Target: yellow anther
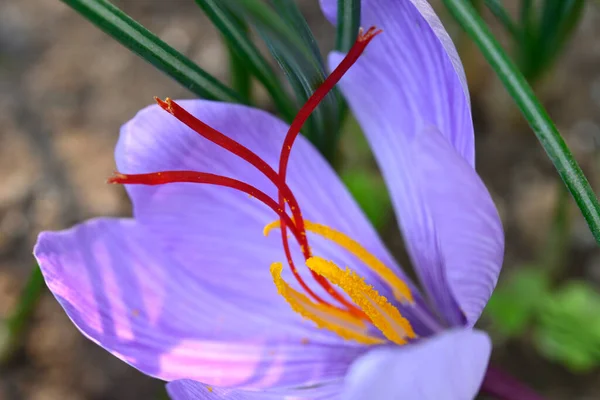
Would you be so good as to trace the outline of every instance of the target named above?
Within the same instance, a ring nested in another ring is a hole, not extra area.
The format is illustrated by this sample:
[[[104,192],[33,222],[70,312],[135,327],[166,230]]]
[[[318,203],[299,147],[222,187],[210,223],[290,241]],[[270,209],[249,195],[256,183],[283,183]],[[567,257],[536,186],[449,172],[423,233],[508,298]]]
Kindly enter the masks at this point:
[[[363,321],[346,312],[327,305],[313,302],[308,297],[294,289],[285,282],[281,276],[283,267],[281,263],[277,262],[271,265],[271,273],[279,294],[285,298],[295,312],[314,322],[321,328],[327,329],[334,332],[343,338],[349,340],[354,340],[360,343],[368,345],[381,344],[386,342],[383,339],[371,336],[366,333],[367,327]]]
[[[413,303],[414,301],[411,291],[405,282],[397,276],[395,272],[389,268],[381,261],[358,243],[351,238],[340,232],[321,224],[314,223],[307,220],[303,220],[306,230],[323,237],[337,244],[348,251],[362,262],[371,270],[377,274],[392,290],[395,298],[399,301]],[[273,229],[280,227],[280,221],[277,220],[265,226],[263,233],[266,237]]]
[[[387,299],[379,294],[372,286],[365,283],[363,279],[354,272],[349,269],[342,270],[333,262],[315,256],[308,259],[306,263],[311,270],[324,277],[329,281],[342,289],[353,301],[356,305],[360,307],[371,320],[374,325],[391,341],[397,344],[401,345],[407,342],[406,338],[415,338],[416,335],[409,321],[401,315],[397,308],[390,304]]]
[[[265,237],[268,236],[273,229],[280,228],[280,220],[276,220],[266,225],[263,229],[263,234]]]

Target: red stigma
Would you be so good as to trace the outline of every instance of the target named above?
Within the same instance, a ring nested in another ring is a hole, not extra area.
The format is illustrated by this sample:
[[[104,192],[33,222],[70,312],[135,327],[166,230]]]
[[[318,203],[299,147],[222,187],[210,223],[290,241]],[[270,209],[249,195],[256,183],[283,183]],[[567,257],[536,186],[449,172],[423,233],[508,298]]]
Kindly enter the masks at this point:
[[[302,214],[296,198],[286,183],[287,166],[293,145],[305,122],[314,110],[358,59],[372,39],[383,31],[372,27],[365,32],[361,29],[354,45],[339,65],[314,92],[295,117],[284,139],[280,155],[278,173],[254,152],[193,116],[170,98],[163,100],[155,97],[155,101],[163,109],[203,137],[243,159],[265,175],[278,189],[278,202],[253,186],[232,178],[196,171],[167,171],[143,174],[128,174],[116,173],[107,183],[156,185],[181,182],[211,184],[239,190],[257,199],[279,215],[283,246],[290,268],[296,279],[305,291],[318,302],[332,306],[312,291],[299,274],[293,262],[286,231],[289,228],[301,247],[305,260],[311,257]],[[311,271],[313,278],[335,299],[346,307],[349,312],[361,318],[368,320],[367,316],[357,307],[346,299],[323,277]],[[289,206],[293,219],[286,213],[286,202]]]
[[[287,168],[292,147],[304,124],[308,118],[320,103],[341,79],[354,63],[356,62],[372,39],[383,31],[372,26],[365,34],[361,27],[358,36],[353,46],[343,60],[316,90],[299,111],[297,115],[290,126],[283,143],[280,155],[279,174],[281,180],[285,183]],[[348,307],[350,311],[364,315],[361,311],[343,297],[331,286],[327,280],[311,271],[314,278],[329,294],[341,303]],[[287,242],[286,225],[282,221],[281,226],[281,236],[288,259],[292,259],[289,253],[289,247],[284,244]],[[280,191],[279,200],[279,204],[284,205],[284,197]]]

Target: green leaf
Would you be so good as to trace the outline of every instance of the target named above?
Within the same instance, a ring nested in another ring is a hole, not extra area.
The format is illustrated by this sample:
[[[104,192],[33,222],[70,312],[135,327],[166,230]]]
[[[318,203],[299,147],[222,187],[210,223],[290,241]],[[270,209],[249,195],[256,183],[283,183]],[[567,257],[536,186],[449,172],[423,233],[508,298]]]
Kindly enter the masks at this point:
[[[571,36],[582,14],[584,0],[566,0],[562,1],[550,0],[543,0],[535,2],[528,0],[521,0],[519,24],[515,23],[500,0],[484,0],[487,6],[511,36],[515,50],[517,63],[525,78],[531,83],[542,77],[545,72],[549,70]]]
[[[491,320],[494,329],[506,337],[521,336],[533,320],[539,307],[544,301],[548,295],[549,279],[544,270],[531,266],[520,266],[510,277],[510,279],[495,290],[485,309],[486,316]]]
[[[228,44],[229,60],[229,66],[231,87],[250,103],[252,103],[252,76],[249,71],[243,58],[240,57],[234,47]]]
[[[314,61],[307,65],[295,64],[299,60],[292,57],[286,57],[286,52],[276,48],[269,37],[265,38],[270,49],[288,78],[291,85],[294,89],[298,103],[305,103],[316,87],[315,82],[321,82],[327,77],[326,68],[315,38],[299,8],[294,0],[271,0],[277,13],[288,23],[292,26],[304,43],[311,51]],[[334,161],[337,144],[339,139],[341,126],[347,109],[343,98],[334,87],[331,94],[324,99],[307,123],[306,133],[309,138],[320,150],[330,162]]]
[[[355,42],[360,28],[361,18],[361,0],[338,0],[337,15],[336,50],[343,53],[347,53],[351,49]],[[349,108],[342,96],[339,96],[339,116],[340,124],[342,124]],[[338,140],[339,134],[332,138],[335,142]]]
[[[361,0],[338,0],[338,4],[336,46],[336,50],[346,53],[350,50],[356,40],[360,26],[361,14]]]
[[[384,182],[381,177],[362,168],[360,169],[353,169],[342,172],[341,177],[346,186],[368,218],[376,229],[382,229],[387,221],[391,207],[391,202]]]
[[[241,18],[237,18],[233,13],[226,8],[222,1],[218,0],[196,0],[197,5],[198,4],[219,30],[227,42],[230,49],[234,53],[239,64],[233,66],[233,70],[239,73],[248,68],[257,79],[262,83],[269,94],[280,113],[290,122],[295,115],[294,106],[277,78],[275,73],[267,61],[262,55],[258,49],[250,39],[247,28]]]
[[[522,9],[522,36],[516,40],[515,44],[518,50],[518,59],[521,70],[530,83],[540,78],[545,71],[549,70],[568,39],[571,35],[581,16],[584,3],[584,0],[566,0],[562,1],[548,0],[542,0],[536,8],[531,2],[524,2]]]
[[[534,11],[535,11],[534,7],[533,0],[521,0],[520,15],[520,24],[522,27],[523,33],[527,36],[524,38],[528,38],[531,35],[532,38],[533,36],[532,32],[535,31],[534,20]]]
[[[252,0],[224,0],[232,10],[236,10],[238,17],[247,19],[253,24],[265,41],[270,51],[283,70],[296,95],[297,103],[304,104],[317,87],[325,80],[326,74],[320,55],[314,52],[315,48],[310,37],[306,40],[306,31],[303,24],[298,24],[299,12],[278,13],[262,1]],[[302,132],[319,150],[330,162],[334,158],[341,117],[340,106],[341,100],[335,89],[325,98],[312,114]],[[284,18],[293,18],[288,21]]]
[[[584,4],[584,0],[566,0],[558,2],[554,0],[545,0],[543,4],[542,9],[538,35],[539,41],[537,44],[540,50],[540,57],[535,65],[537,69],[535,72],[539,75],[550,67],[558,55],[573,32],[582,14]]]
[[[563,3],[563,7],[561,15],[561,23],[558,30],[555,51],[560,50],[574,31],[575,28],[583,15],[583,9],[585,5],[585,0],[566,0],[561,3]]]
[[[520,38],[520,31],[510,15],[499,0],[485,0],[485,4],[492,13],[500,22],[503,26],[510,34],[513,40],[518,41]]]
[[[258,28],[262,34],[271,52],[284,72],[295,93],[298,104],[304,104],[325,79],[324,71],[313,67],[315,66],[298,58],[298,53],[288,48],[285,44],[280,42],[277,38]],[[305,135],[320,151],[330,162],[334,157],[336,141],[340,127],[339,104],[337,91],[333,91],[323,99],[319,106],[315,109],[302,130]]]
[[[106,0],[61,0],[101,29],[132,51],[178,82],[186,88],[202,98],[237,103],[246,103],[245,99],[234,91],[203,70],[185,56],[168,45],[116,7]]]
[[[461,26],[475,42],[510,94],[526,119],[578,205],[596,241],[600,244],[600,205],[593,190],[557,129],[524,77],[509,58],[476,11],[469,3],[463,0],[444,0],[444,3]]]
[[[305,57],[314,61],[314,56],[310,48],[306,46],[302,38],[298,35],[293,26],[288,25],[277,13],[261,0],[221,0],[231,11],[236,11],[238,16],[243,19],[251,18],[255,24],[258,24],[279,37],[283,41],[287,42],[292,47],[298,51]]]
[[[555,293],[545,301],[540,309],[539,322],[535,332],[535,343],[541,353],[548,358],[561,363],[576,372],[584,372],[600,365],[600,295],[588,283],[575,281],[569,283]]]
[[[325,69],[325,65],[320,53],[320,51],[316,40],[306,20],[294,0],[271,0],[275,10],[283,19],[291,25],[296,33],[304,43],[306,47],[310,49],[312,55],[323,71]]]
[[[18,304],[6,320],[0,322],[0,365],[8,362],[21,343],[26,328],[31,319],[45,286],[45,282],[43,276],[39,267],[36,264],[19,298]]]

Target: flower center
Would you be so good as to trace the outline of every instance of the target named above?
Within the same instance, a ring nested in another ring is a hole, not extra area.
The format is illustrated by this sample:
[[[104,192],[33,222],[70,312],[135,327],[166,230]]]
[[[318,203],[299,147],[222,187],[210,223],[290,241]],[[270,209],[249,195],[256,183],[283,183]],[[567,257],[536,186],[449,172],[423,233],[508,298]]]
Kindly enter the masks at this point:
[[[390,302],[355,272],[348,268],[342,270],[334,263],[317,256],[306,259],[306,265],[310,270],[342,289],[360,309],[372,324],[389,340],[397,344],[405,344],[408,338],[416,337],[411,325]],[[372,336],[368,333],[368,327],[360,316],[353,315],[349,310],[345,312],[328,304],[315,303],[288,285],[281,277],[282,264],[277,262],[271,265],[271,273],[280,294],[285,298],[295,311],[314,322],[319,326],[334,331],[344,338],[355,340],[364,344],[375,344],[383,342],[380,338]],[[367,269],[373,272],[387,285],[391,288],[396,300],[405,303],[413,303],[412,294],[406,283],[382,262],[354,240],[342,233],[326,226],[305,220],[305,229],[337,244],[363,263]],[[280,219],[267,225],[264,229],[265,236],[283,224]]]
[[[279,195],[277,201],[250,184],[228,177],[197,171],[166,171],[142,174],[127,174],[117,173],[109,179],[108,183],[155,185],[180,182],[204,183],[232,188],[244,192],[257,199],[270,208],[279,216],[279,220],[265,226],[265,236],[275,227],[281,230],[282,245],[291,271],[305,294],[294,289],[281,278],[283,267],[281,263],[274,263],[271,267],[272,276],[279,292],[297,313],[344,338],[366,344],[383,343],[383,339],[368,333],[368,323],[373,323],[389,341],[403,345],[408,338],[416,337],[410,324],[390,302],[350,269],[342,270],[332,262],[312,255],[306,232],[312,232],[338,244],[352,254],[385,282],[392,290],[397,300],[412,303],[412,296],[407,285],[380,261],[352,239],[330,228],[304,220],[298,202],[286,182],[287,167],[293,145],[303,125],[314,110],[360,56],[370,41],[382,31],[372,27],[366,33],[361,30],[355,44],[340,64],[317,89],[298,113],[291,125],[284,140],[280,156],[278,172],[251,150],[196,118],[169,98],[164,101],[154,98],[161,107],[203,137],[245,160],[266,176],[277,187]],[[339,305],[333,305],[315,293],[301,277],[292,259],[287,232],[288,228],[300,246],[306,263],[313,278]],[[333,285],[341,289],[348,297],[341,294]],[[289,207],[291,218],[285,211]]]

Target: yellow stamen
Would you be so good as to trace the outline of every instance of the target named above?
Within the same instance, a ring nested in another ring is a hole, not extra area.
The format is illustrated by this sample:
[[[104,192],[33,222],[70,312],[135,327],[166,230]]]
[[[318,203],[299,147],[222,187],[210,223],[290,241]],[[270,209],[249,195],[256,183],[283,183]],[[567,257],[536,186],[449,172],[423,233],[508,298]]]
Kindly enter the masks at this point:
[[[283,267],[281,263],[277,262],[271,265],[271,273],[279,294],[283,296],[290,305],[292,309],[304,317],[314,322],[321,328],[327,329],[336,333],[345,339],[354,340],[360,343],[369,345],[386,343],[383,339],[371,336],[366,333],[367,327],[363,321],[346,312],[327,305],[313,302],[308,297],[294,289],[285,282],[281,276]]]
[[[372,286],[367,284],[363,279],[350,269],[342,270],[333,262],[315,256],[308,259],[306,263],[311,270],[324,277],[334,284],[341,288],[353,301],[358,306],[365,312],[375,326],[391,341],[400,345],[407,343],[406,338],[415,338],[416,335],[409,321],[402,316],[396,307],[389,303],[387,299],[379,294]]]
[[[306,230],[323,237],[337,244],[352,254],[367,266],[371,270],[377,274],[392,290],[395,298],[399,301],[413,303],[414,301],[411,291],[405,282],[397,276],[397,274],[357,242],[351,238],[342,233],[324,225],[304,220]],[[267,237],[271,230],[280,227],[280,221],[277,220],[265,226],[263,233]]]
[[[266,225],[263,229],[263,234],[266,238],[268,236],[273,229],[277,229],[280,228],[281,224],[280,225],[280,220],[276,220]]]

